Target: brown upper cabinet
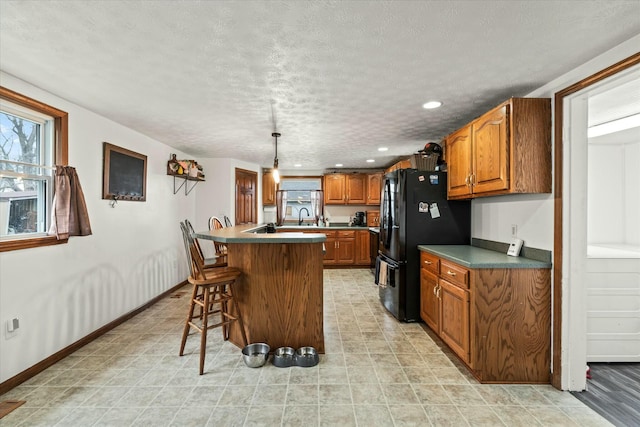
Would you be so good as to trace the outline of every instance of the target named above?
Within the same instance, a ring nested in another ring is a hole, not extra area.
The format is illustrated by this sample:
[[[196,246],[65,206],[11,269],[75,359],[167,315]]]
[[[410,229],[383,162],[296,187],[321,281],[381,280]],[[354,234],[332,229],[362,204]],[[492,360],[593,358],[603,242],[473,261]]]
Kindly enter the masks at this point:
[[[354,174],[330,174],[324,176],[324,199],[325,205],[334,204],[358,204],[362,205],[366,204],[367,190],[367,175],[356,173]]]
[[[397,162],[385,170],[385,174],[386,173],[392,172],[399,169],[406,169],[411,168],[411,163],[410,159],[405,159]]]
[[[516,193],[551,193],[551,104],[549,98],[512,98],[446,137],[446,149],[448,166],[448,198],[453,199],[460,199]]]
[[[272,206],[276,204],[276,193],[277,187],[272,175],[271,171],[263,172],[262,183],[262,201],[264,206]]]
[[[381,188],[383,176],[383,173],[367,174],[367,196],[366,205],[380,205]]]

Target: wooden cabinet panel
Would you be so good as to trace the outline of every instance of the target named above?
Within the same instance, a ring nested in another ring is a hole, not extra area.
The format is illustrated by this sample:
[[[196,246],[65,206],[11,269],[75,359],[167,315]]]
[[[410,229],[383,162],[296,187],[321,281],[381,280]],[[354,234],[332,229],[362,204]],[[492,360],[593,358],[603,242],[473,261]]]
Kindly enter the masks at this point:
[[[366,204],[366,188],[367,178],[365,174],[331,174],[324,176],[324,199],[325,205],[329,204],[338,204],[342,205],[349,204],[357,204],[362,205]]]
[[[469,287],[469,270],[463,267],[451,262],[447,260],[441,260],[440,265],[440,271],[441,276],[446,280],[463,288],[468,289]]]
[[[459,357],[468,364],[469,360],[470,338],[469,331],[470,327],[469,318],[469,292],[440,278],[439,284],[441,308],[440,336]]]
[[[421,252],[421,317],[467,365],[481,382],[548,383],[550,377],[551,307],[551,269],[470,269],[427,252]],[[437,264],[441,267],[439,274],[435,273]]]
[[[440,258],[432,254],[425,252],[420,253],[421,264],[421,268],[431,272],[432,273],[438,275],[440,272]]]
[[[367,196],[366,205],[380,205],[381,189],[383,177],[383,173],[376,173],[367,175]]]
[[[471,179],[474,193],[488,192],[507,189],[509,184],[508,170],[509,166],[509,151],[507,130],[509,105],[503,105],[482,116],[472,125],[473,145],[472,167],[473,173]]]
[[[438,289],[438,279],[436,275],[425,269],[421,269],[420,277],[421,295],[421,317],[430,328],[439,335],[440,329],[440,301],[437,295]]]
[[[355,236],[350,238],[338,238],[336,242],[337,245],[336,250],[336,264],[353,265],[355,262]]]
[[[356,233],[356,256],[355,263],[358,265],[365,265],[367,266],[371,264],[370,251],[370,233],[367,229],[366,231],[358,230]]]
[[[325,205],[334,204],[345,204],[345,175],[341,174],[332,174],[328,175],[324,175],[324,201]]]
[[[465,126],[449,136],[446,140],[446,144],[448,176],[448,197],[460,197],[469,196],[471,193],[470,176],[472,172],[471,149],[471,126]]]
[[[549,98],[512,98],[450,135],[446,139],[446,149],[448,173],[448,198],[456,199],[517,193],[551,193],[551,107]]]
[[[326,232],[325,234],[327,238],[324,243],[324,247],[325,251],[323,259],[323,265],[330,265],[335,264],[337,260],[336,257],[337,238],[335,232]]]
[[[276,193],[277,187],[272,174],[270,171],[263,173],[262,181],[262,200],[263,206],[272,206],[276,204]]]
[[[367,226],[372,227],[379,227],[380,225],[380,211],[366,211],[366,216]]]
[[[411,168],[411,163],[410,159],[405,159],[397,162],[390,167],[385,170],[385,174],[399,169],[406,169]]]
[[[548,383],[550,378],[551,306],[551,271],[547,269],[481,269],[474,272],[474,285],[475,293],[471,308],[475,318],[471,332],[475,349],[471,355],[473,364],[479,377],[485,382],[525,382]]]
[[[367,198],[367,179],[366,175],[362,174],[351,174],[346,176],[346,186],[345,195],[347,204],[357,204],[362,205],[366,204]]]

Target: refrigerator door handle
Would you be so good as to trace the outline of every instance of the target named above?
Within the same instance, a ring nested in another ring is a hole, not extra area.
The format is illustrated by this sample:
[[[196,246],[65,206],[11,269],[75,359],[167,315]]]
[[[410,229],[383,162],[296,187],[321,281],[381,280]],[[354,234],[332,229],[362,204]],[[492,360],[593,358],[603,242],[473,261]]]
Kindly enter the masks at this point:
[[[385,181],[385,191],[386,195],[387,207],[386,217],[384,220],[387,224],[387,232],[386,237],[385,248],[390,248],[391,242],[391,231],[393,228],[392,214],[392,210],[391,187],[389,180]]]

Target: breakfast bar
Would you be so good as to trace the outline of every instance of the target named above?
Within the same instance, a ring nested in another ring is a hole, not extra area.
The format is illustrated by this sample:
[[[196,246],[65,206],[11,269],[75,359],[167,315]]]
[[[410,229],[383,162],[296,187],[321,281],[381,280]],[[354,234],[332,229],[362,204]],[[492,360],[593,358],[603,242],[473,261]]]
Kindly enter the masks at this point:
[[[319,353],[324,353],[323,316],[323,246],[326,236],[322,233],[265,233],[266,227],[253,224],[195,233],[194,237],[219,242],[226,245],[228,266],[240,269],[243,274],[237,282],[234,291],[244,323],[249,343],[265,342],[273,349],[286,346],[296,348],[308,346],[314,347]],[[239,347],[243,346],[239,326],[235,323],[230,325],[229,340]]]

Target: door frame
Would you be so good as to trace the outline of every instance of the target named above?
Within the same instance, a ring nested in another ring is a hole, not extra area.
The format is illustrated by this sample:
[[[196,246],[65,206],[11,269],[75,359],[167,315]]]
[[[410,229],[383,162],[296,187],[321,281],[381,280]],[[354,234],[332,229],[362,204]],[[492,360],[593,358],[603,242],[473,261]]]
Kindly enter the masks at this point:
[[[554,219],[553,280],[553,335],[552,370],[551,383],[555,388],[562,389],[563,368],[563,343],[568,344],[568,339],[563,341],[562,337],[563,329],[563,305],[568,307],[569,298],[563,302],[563,276],[567,266],[563,265],[568,256],[563,245],[563,234],[569,230],[565,229],[563,210],[563,188],[565,184],[563,176],[563,156],[565,152],[564,139],[563,141],[565,123],[563,114],[565,98],[573,94],[640,63],[640,52],[633,55],[606,68],[556,93],[554,99]]]

